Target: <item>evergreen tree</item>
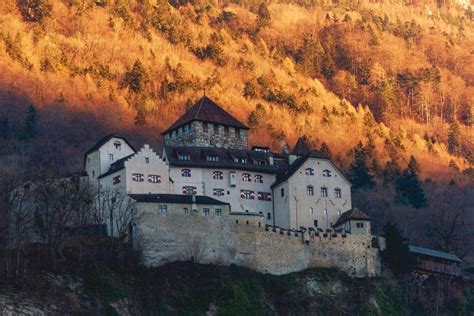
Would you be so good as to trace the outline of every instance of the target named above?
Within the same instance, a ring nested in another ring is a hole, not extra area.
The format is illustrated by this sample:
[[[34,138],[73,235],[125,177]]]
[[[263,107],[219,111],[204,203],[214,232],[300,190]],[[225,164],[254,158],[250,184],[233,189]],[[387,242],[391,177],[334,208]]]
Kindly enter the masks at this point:
[[[262,104],[258,103],[256,106],[255,110],[250,113],[248,119],[248,123],[250,127],[255,127],[259,125],[260,125],[263,120],[265,115],[266,115],[266,112]]]
[[[421,208],[427,206],[427,200],[424,191],[418,178],[418,165],[415,158],[411,155],[410,161],[407,168],[403,172],[396,182],[397,197],[403,201],[407,202],[411,205],[416,208]]]
[[[147,73],[143,65],[140,60],[136,60],[131,70],[126,72],[124,82],[132,92],[136,93],[140,93],[144,91],[146,86],[149,82],[149,78]]]
[[[27,116],[25,120],[24,127],[21,137],[22,139],[26,140],[34,138],[37,136],[37,116],[35,106],[31,105],[28,110]]]
[[[367,154],[366,150],[360,141],[354,149],[354,159],[350,167],[348,175],[350,180],[352,184],[355,189],[362,188],[370,188],[374,186],[374,181],[372,176],[369,172],[366,161],[367,159]]]
[[[335,72],[335,64],[331,54],[327,51],[326,50],[322,60],[321,71],[324,77],[329,80],[330,79],[331,79]]]
[[[450,125],[448,136],[448,150],[451,154],[455,154],[458,153],[459,141],[460,133],[459,126],[455,119],[453,119]]]
[[[384,261],[396,276],[401,276],[411,270],[415,264],[415,259],[409,251],[409,247],[407,243],[406,244],[407,239],[402,236],[402,234],[396,225],[388,223],[383,227],[383,237],[385,237],[386,244],[386,248],[382,253],[382,258]]]
[[[328,145],[324,142],[321,144],[320,151],[320,152],[324,154],[329,159],[333,158],[332,157],[332,154],[330,150]]]
[[[257,14],[257,26],[259,29],[269,25],[271,21],[271,16],[269,11],[265,3],[261,3],[258,9]]]
[[[383,171],[383,174],[384,184],[395,183],[398,178],[400,177],[401,173],[401,169],[396,159],[392,159],[387,162]]]
[[[255,99],[257,96],[256,86],[250,81],[247,81],[244,86],[243,92],[243,96],[248,99]]]
[[[325,52],[323,48],[319,42],[312,36],[309,35],[304,37],[303,46],[300,51],[300,55],[299,62],[304,73],[312,77],[315,77],[319,75],[321,71],[322,61]]]

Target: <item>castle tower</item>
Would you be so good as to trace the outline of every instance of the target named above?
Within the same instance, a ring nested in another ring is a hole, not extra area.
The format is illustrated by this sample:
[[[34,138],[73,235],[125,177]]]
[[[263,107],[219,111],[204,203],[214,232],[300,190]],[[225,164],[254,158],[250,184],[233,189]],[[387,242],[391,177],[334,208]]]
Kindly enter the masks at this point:
[[[188,146],[211,147],[238,149],[246,150],[248,147],[248,127],[239,121],[206,96],[199,100],[174,123],[169,128],[162,132],[165,140],[165,145],[172,146]]]

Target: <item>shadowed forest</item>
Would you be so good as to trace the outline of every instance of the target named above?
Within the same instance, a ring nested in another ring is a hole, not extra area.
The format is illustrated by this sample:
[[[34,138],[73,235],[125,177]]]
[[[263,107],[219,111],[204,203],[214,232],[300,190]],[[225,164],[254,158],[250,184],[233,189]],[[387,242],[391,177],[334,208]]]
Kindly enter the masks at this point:
[[[396,2],[343,0],[330,2],[322,0],[262,1],[162,0],[5,0],[0,2],[0,171],[9,182],[18,184],[46,173],[61,176],[82,170],[83,152],[106,133],[117,131],[139,146],[145,142],[161,151],[161,131],[168,126],[204,93],[249,126],[251,144],[268,145],[277,152],[294,145],[298,137],[305,137],[312,146],[328,154],[347,174],[354,187],[354,204],[372,216],[377,231],[387,222],[397,223],[410,240],[421,245],[454,252],[463,257],[469,256],[474,224],[474,140],[473,136],[474,58],[474,14],[467,4],[449,0]]]

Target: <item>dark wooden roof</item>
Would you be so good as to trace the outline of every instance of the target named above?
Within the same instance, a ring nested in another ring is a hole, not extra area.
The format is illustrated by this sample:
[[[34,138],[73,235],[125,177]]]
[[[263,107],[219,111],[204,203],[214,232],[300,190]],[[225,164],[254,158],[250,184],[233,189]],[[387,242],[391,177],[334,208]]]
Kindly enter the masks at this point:
[[[339,217],[337,221],[333,226],[333,227],[337,227],[349,220],[359,220],[370,221],[371,219],[370,217],[358,209],[354,208],[350,210],[345,212]]]
[[[281,174],[277,179],[275,183],[272,186],[272,188],[283,182],[287,180],[310,158],[328,159],[327,156],[320,152],[315,150],[312,150],[303,156],[295,160],[292,164],[288,166],[288,168],[285,173]]]
[[[163,135],[168,133],[178,128],[190,123],[194,121],[199,121],[212,123],[244,129],[250,129],[243,124],[222,108],[206,96],[204,96],[199,100],[174,123],[171,126],[161,133]]]
[[[310,151],[308,146],[306,142],[303,138],[299,138],[292,151],[291,154],[299,156],[302,156],[308,154]]]
[[[129,196],[133,199],[138,202],[147,203],[163,203],[186,204],[193,204],[193,203],[197,204],[220,205],[229,205],[229,203],[226,203],[207,196],[203,196],[197,195],[195,197],[195,202],[193,202],[193,196],[189,195],[169,194],[130,194]]]
[[[102,178],[125,168],[124,164],[126,160],[135,155],[136,154],[131,154],[118,160],[111,164],[111,165],[108,171],[100,175],[98,178]]]
[[[223,169],[230,169],[245,170],[266,173],[275,174],[278,170],[277,166],[270,165],[268,160],[269,154],[261,151],[243,150],[219,148],[215,148],[191,146],[164,146],[167,161],[168,160],[171,166],[196,167]],[[179,160],[179,154],[189,154],[189,160]],[[218,157],[218,161],[208,161],[207,158],[210,154],[214,155]],[[246,158],[247,162],[243,163],[235,162],[234,158]],[[266,161],[266,165],[260,165],[256,163],[258,160],[262,160]]]

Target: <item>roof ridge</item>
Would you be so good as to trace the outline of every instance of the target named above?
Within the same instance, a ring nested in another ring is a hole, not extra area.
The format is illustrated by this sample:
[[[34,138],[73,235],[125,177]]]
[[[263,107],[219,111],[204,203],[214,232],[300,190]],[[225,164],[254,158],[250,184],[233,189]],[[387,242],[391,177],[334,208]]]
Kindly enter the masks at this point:
[[[200,100],[200,102],[198,106],[198,109],[195,115],[194,114],[194,118],[197,118],[201,110],[204,103],[204,99],[205,101],[206,96],[203,96]]]

